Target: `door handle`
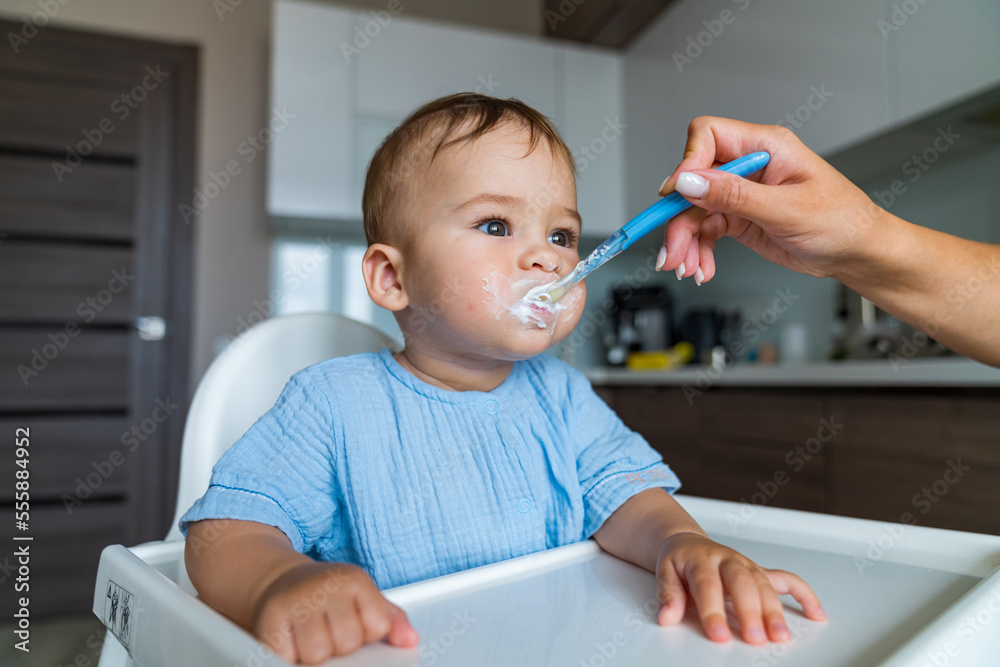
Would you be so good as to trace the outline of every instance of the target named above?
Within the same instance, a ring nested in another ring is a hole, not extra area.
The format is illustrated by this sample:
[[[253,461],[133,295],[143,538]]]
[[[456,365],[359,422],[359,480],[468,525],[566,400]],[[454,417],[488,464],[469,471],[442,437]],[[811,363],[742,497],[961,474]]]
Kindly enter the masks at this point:
[[[157,341],[161,340],[165,337],[166,327],[165,321],[162,317],[156,316],[139,316],[134,319],[134,327],[138,333],[140,340],[147,341]]]

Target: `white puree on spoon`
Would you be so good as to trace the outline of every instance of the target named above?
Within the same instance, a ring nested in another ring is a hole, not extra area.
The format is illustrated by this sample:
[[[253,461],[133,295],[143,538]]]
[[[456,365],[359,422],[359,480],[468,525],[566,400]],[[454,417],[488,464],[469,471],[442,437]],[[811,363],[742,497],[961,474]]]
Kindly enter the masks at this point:
[[[489,300],[495,304],[494,319],[501,320],[505,315],[515,317],[524,325],[541,329],[548,328],[550,324],[554,325],[561,311],[574,307],[579,296],[579,291],[573,292],[554,304],[532,301],[529,295],[536,293],[542,288],[551,285],[553,281],[542,283],[532,279],[514,280],[498,271],[493,271],[484,279],[483,291],[490,300],[484,299],[483,303],[489,305]]]

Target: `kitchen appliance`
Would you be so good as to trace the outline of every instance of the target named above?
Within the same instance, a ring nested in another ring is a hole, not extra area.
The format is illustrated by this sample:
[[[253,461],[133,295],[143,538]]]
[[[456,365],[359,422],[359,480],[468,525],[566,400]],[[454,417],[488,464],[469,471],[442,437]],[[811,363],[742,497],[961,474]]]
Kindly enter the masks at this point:
[[[950,351],[914,328],[880,309],[872,302],[855,291],[841,284],[837,285],[835,315],[842,328],[841,333],[833,338],[831,357],[836,360],[843,359],[871,359],[929,357],[948,355]]]
[[[670,294],[662,284],[635,288],[621,288],[612,290],[614,309],[609,322],[610,328],[606,338],[607,352],[607,362],[612,365],[624,365],[629,352],[645,352],[665,350],[673,346],[674,342],[673,330],[673,309]]]
[[[713,365],[712,352],[714,348],[722,343],[721,333],[724,322],[724,316],[714,308],[701,308],[688,311],[684,317],[680,332],[680,339],[692,344],[694,348],[694,363],[708,364]]]

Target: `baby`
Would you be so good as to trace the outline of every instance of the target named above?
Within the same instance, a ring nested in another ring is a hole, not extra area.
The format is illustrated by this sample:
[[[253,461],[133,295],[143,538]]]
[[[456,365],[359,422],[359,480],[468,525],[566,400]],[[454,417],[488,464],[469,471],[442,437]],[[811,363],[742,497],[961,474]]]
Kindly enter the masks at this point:
[[[709,639],[729,641],[724,598],[730,597],[744,641],[789,641],[779,594],[792,594],[811,620],[826,618],[812,589],[793,573],[766,569],[710,539],[672,497],[680,481],[643,438],[626,428],[577,371],[543,352],[564,339],[580,319],[586,290],[581,282],[555,306],[528,305],[522,299],[528,291],[565,275],[577,264],[580,226],[571,153],[546,118],[521,102],[460,93],[434,101],[413,112],[380,146],[369,165],[362,204],[368,245],[361,269],[373,302],[393,312],[404,335],[405,349],[333,359],[294,374],[275,405],[218,461],[207,493],[182,517],[188,573],[202,600],[248,629],[286,660],[313,664],[382,639],[395,646],[415,647],[420,639],[403,611],[384,598],[379,590],[593,538],[604,550],[656,573],[660,625],[678,624],[692,604]]]

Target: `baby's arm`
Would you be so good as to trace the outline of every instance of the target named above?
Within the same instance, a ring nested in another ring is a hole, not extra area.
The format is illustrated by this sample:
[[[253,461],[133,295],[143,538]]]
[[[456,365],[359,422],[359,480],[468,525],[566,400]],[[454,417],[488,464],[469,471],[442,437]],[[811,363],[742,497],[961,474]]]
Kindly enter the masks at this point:
[[[205,602],[253,633],[283,658],[291,662],[318,663],[331,656],[351,653],[362,645],[386,638],[390,644],[412,648],[420,640],[403,611],[383,597],[375,583],[363,569],[351,564],[318,562],[294,550],[287,536],[279,528],[251,521],[225,520],[203,520],[190,524],[185,550],[185,563],[192,583]]]
[[[745,640],[755,645],[770,640],[784,642],[792,638],[785,623],[779,594],[790,594],[802,605],[805,615],[812,620],[824,620],[826,616],[814,592],[801,578],[789,572],[765,569],[737,552],[712,541],[671,495],[661,488],[652,488],[634,495],[610,515],[593,537],[609,553],[656,573],[658,599],[661,607],[657,621],[662,625],[674,625],[684,618],[689,592],[707,634],[712,640],[723,642],[731,639],[724,608],[724,594],[729,593]]]

